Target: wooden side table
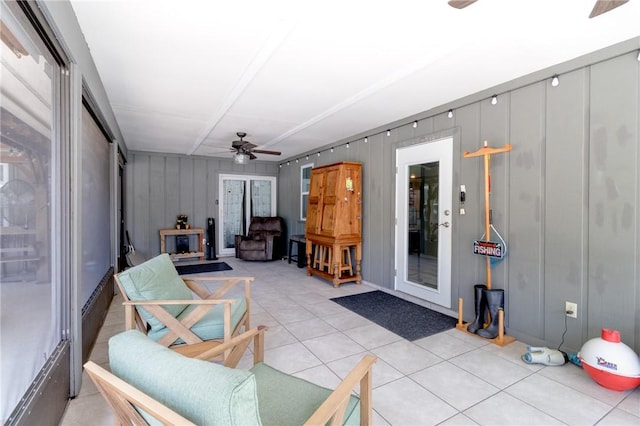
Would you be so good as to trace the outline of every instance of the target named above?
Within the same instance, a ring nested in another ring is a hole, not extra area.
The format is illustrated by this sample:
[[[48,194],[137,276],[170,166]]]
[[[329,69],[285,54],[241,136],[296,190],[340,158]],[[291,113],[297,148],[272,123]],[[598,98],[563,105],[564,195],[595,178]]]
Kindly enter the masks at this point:
[[[182,235],[197,235],[198,245],[197,251],[191,251],[188,253],[171,253],[169,254],[172,260],[179,260],[195,258],[199,258],[199,260],[203,261],[205,260],[204,247],[204,228],[177,229],[173,228],[174,229],[162,229],[159,231],[160,237],[160,253],[167,253],[166,248],[166,238],[170,236],[176,237]]]
[[[288,253],[288,263],[291,263],[292,258],[297,261],[297,266],[300,268],[306,266],[306,258],[305,251],[306,239],[304,234],[298,234],[296,235],[291,235],[289,240]],[[292,255],[292,249],[295,242],[297,247],[295,256]]]

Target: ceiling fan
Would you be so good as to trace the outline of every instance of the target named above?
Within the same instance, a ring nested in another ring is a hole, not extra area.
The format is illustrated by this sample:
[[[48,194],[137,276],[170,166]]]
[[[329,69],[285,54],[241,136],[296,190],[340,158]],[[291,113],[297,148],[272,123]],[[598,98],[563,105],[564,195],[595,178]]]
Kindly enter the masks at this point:
[[[624,4],[630,0],[596,0],[596,2],[588,18],[593,18],[597,16],[607,12]],[[455,8],[460,9],[464,8],[476,2],[478,0],[449,0],[448,3],[450,6]]]
[[[234,160],[235,164],[246,164],[249,160],[253,160],[257,158],[254,154],[255,153],[273,155],[281,155],[281,152],[275,151],[256,149],[256,145],[250,142],[242,139],[247,136],[245,132],[237,132],[236,134],[239,138],[239,140],[234,140],[231,146],[231,150],[235,151]]]

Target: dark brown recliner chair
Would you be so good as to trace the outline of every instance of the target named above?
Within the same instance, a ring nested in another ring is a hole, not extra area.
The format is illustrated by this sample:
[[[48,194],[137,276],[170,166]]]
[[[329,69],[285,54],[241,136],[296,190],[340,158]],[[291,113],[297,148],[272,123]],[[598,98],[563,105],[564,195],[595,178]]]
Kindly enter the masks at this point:
[[[262,261],[280,259],[285,255],[286,247],[286,230],[284,220],[280,217],[252,217],[247,236],[235,235],[235,249],[236,257],[244,260],[260,260]]]

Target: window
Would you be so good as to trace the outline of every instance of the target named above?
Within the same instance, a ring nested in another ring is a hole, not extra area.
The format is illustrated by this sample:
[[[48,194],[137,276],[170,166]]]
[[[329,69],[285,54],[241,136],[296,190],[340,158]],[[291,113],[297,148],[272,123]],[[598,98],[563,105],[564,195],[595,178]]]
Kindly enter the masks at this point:
[[[301,189],[300,206],[300,218],[302,221],[306,221],[307,210],[308,202],[308,196],[310,187],[311,171],[313,167],[313,163],[305,165],[303,165],[300,170],[301,172],[301,176],[300,185]]]

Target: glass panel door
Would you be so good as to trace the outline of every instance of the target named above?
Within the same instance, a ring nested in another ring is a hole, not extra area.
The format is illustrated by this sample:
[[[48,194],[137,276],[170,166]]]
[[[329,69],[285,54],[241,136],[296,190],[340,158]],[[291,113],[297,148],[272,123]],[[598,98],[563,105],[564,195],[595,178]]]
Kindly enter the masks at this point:
[[[397,216],[396,239],[396,289],[445,307],[451,307],[451,234],[452,174],[452,138],[424,144],[415,145],[397,150],[396,212]]]
[[[407,260],[405,264],[408,280],[415,283],[437,289],[438,283],[438,271],[437,267],[438,253],[438,234],[439,230],[438,219],[439,162],[432,162],[409,166],[409,174],[408,187],[409,193],[407,210],[409,247]]]
[[[223,242],[219,245],[221,254],[227,249],[234,249],[235,245],[235,234],[244,234],[245,212],[245,180],[223,179],[223,190],[221,199],[222,215],[221,213],[222,223],[222,234]]]
[[[246,235],[252,216],[276,216],[276,177],[229,175],[220,175],[220,199],[219,206],[220,228],[218,233],[219,237],[219,255],[235,255],[235,235]]]

